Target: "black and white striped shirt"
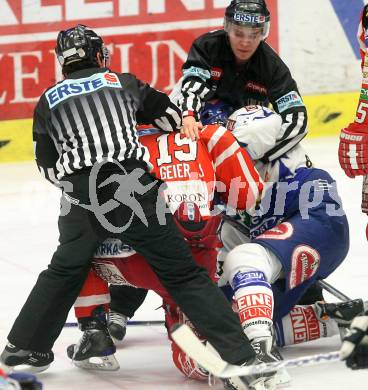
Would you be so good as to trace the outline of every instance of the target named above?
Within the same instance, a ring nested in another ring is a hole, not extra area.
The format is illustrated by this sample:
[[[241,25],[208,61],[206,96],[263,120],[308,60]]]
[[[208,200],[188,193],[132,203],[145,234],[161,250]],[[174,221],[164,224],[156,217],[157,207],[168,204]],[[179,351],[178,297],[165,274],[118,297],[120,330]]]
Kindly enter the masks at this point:
[[[264,162],[274,161],[298,144],[307,135],[307,112],[295,82],[287,66],[273,49],[265,42],[261,42],[255,52],[247,62],[240,66],[236,64],[235,58],[231,48],[227,34],[224,30],[217,30],[202,35],[193,42],[186,61],[183,65],[183,79],[181,89],[182,96],[177,99],[184,115],[192,115],[199,120],[199,113],[205,102],[212,99],[219,99],[231,105],[235,111],[243,106],[256,105],[268,106],[270,102],[274,110],[281,115],[283,123],[272,147],[263,156]]]
[[[114,73],[106,69],[91,68],[73,73],[66,79],[45,91],[37,104],[34,115],[33,134],[35,146],[35,154],[38,167],[47,179],[55,183],[63,177],[101,161],[123,161],[129,159],[145,162],[149,167],[149,152],[139,141],[136,129],[137,123],[152,123],[166,131],[178,130],[181,125],[181,112],[170,100],[167,95],[156,90],[138,80],[134,75]]]

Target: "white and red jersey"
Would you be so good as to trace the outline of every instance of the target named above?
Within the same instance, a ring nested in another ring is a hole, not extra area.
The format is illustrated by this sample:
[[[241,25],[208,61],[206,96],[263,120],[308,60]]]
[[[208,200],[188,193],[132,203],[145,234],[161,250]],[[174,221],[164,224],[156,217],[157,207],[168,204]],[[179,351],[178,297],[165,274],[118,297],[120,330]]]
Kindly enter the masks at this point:
[[[216,125],[208,125],[202,130],[200,141],[193,141],[178,133],[164,133],[156,129],[146,129],[141,131],[140,142],[148,148],[150,153],[150,161],[153,166],[153,171],[157,177],[165,181],[168,187],[165,193],[166,201],[172,213],[176,211],[181,203],[186,202],[196,203],[204,220],[210,217],[215,189],[219,194],[221,199],[232,208],[242,210],[252,208],[255,204],[258,197],[263,188],[262,182],[248,154],[238,143],[231,133],[223,127]]]

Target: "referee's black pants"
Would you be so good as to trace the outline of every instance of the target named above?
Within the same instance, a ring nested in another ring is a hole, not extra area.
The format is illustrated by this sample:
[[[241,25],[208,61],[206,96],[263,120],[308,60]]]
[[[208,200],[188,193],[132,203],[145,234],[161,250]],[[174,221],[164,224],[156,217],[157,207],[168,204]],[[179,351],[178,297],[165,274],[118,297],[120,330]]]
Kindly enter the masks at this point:
[[[146,289],[138,288],[126,285],[114,285],[110,284],[109,289],[111,300],[109,307],[110,307],[110,310],[123,314],[128,317],[132,318],[137,310],[143,303],[146,297],[148,292]]]
[[[119,237],[125,243],[131,246],[146,259],[166,289],[200,333],[207,338],[225,360],[231,363],[243,362],[254,356],[254,352],[240,325],[238,318],[231,308],[224,295],[210,279],[205,269],[198,266],[193,259],[189,249],[170,214],[166,214],[166,224],[160,224],[156,215],[155,209],[158,193],[158,184],[145,194],[136,197],[145,213],[148,223],[147,227],[139,218],[135,217],[129,227]],[[59,217],[59,244],[47,269],[41,272],[35,285],[14,324],[8,337],[9,342],[22,349],[44,352],[49,352],[62,329],[70,309],[74,303],[88,274],[94,252],[98,246],[106,237],[111,236],[96,219],[94,214],[78,205],[71,204],[70,213]],[[72,196],[84,202],[89,198],[88,187],[89,173],[72,174],[68,179],[73,185]],[[121,204],[109,214],[110,221],[124,226],[131,215],[131,209]],[[99,200],[113,199],[117,187],[117,183],[97,189]],[[155,178],[146,173],[141,180],[145,184],[151,183]],[[100,179],[99,184],[113,172],[104,172],[105,176]]]

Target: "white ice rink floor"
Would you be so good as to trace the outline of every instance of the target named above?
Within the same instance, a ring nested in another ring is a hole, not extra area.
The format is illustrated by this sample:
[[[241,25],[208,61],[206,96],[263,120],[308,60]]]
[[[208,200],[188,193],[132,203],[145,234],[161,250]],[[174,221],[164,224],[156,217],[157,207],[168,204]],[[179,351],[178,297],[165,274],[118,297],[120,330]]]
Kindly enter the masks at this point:
[[[34,162],[13,164],[0,164],[0,350],[5,345],[6,337],[15,318],[36,280],[38,273],[46,267],[57,244],[57,224],[59,193],[39,175]],[[164,327],[158,326],[129,326],[125,341],[116,354],[121,367],[120,371],[109,373],[82,371],[72,366],[66,355],[66,347],[79,338],[80,332],[75,328],[65,328],[54,346],[55,361],[45,373],[38,375],[46,390],[102,390],[127,389],[131,390],[190,389],[205,389],[209,385],[185,379],[176,369],[171,360],[170,348]],[[327,281],[352,298],[361,297],[368,300],[368,247],[365,235],[365,225],[368,220],[360,211],[361,193],[361,179],[348,179],[337,165],[337,138],[331,138],[307,140],[304,144],[312,161],[317,166],[328,170],[338,182],[338,187],[350,222],[351,246],[347,259]],[[345,368],[344,364],[339,362],[289,370],[292,380],[288,388],[295,390],[341,390],[368,389],[368,370],[354,372]],[[282,349],[283,355],[287,358],[338,350],[340,343],[339,338],[337,337]],[[158,297],[152,295],[140,310],[135,319],[139,320],[146,319],[156,320],[162,318],[162,310],[155,310],[160,304]],[[72,311],[68,319],[75,322]],[[219,382],[212,388],[221,389]]]

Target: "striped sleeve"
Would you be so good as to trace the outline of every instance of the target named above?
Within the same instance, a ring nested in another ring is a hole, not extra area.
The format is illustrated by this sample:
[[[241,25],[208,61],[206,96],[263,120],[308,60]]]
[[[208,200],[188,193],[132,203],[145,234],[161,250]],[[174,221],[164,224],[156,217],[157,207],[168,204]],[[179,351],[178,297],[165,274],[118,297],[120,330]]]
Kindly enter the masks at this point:
[[[181,127],[181,112],[180,110],[174,103],[170,102],[164,114],[160,117],[153,120],[153,123],[159,128],[164,131],[175,131],[180,129]]]
[[[142,96],[142,104],[137,113],[137,123],[142,124],[154,124],[162,130],[167,132],[180,130],[181,126],[181,110],[170,99],[168,95],[153,88],[148,85],[138,81]]]
[[[198,114],[201,108],[202,103],[210,92],[210,85],[209,83],[211,79],[210,66],[209,51],[206,45],[206,34],[194,41],[189,51],[187,59],[183,65],[182,69],[183,77],[182,90],[181,88],[182,98],[180,106],[184,117],[190,113],[198,120],[199,120]]]
[[[262,161],[267,162],[272,161],[278,158],[290,150],[302,140],[307,134],[307,113],[304,106],[296,109],[294,108],[292,111],[285,114],[280,114],[283,120],[282,125],[276,139],[276,143],[274,147],[264,154]]]
[[[272,75],[272,79],[269,83],[268,92],[268,96],[273,108],[282,117],[282,125],[275,139],[275,145],[266,152],[262,161],[266,163],[275,160],[290,150],[300,142],[307,134],[307,111],[296,82],[293,78],[288,67],[275,52],[272,56],[273,60]]]
[[[243,210],[249,210],[254,208],[261,195],[263,188],[263,182],[255,168],[251,159],[246,150],[241,147],[231,133],[221,126],[214,125],[204,126],[201,135],[201,141],[205,144],[213,162],[216,175],[216,179],[225,190],[220,195],[227,205],[234,209]]]
[[[182,94],[181,109],[184,115],[188,112],[193,112],[198,120],[197,114],[200,110],[203,102],[210,91],[209,87],[206,84],[206,82],[199,78],[195,77],[191,77],[184,80],[182,86]]]
[[[33,138],[34,154],[38,169],[43,177],[54,185],[59,186],[59,182],[57,176],[58,171],[56,165],[59,155],[54,143],[47,131],[47,124],[41,109],[42,103],[37,105],[34,113],[33,124]]]

